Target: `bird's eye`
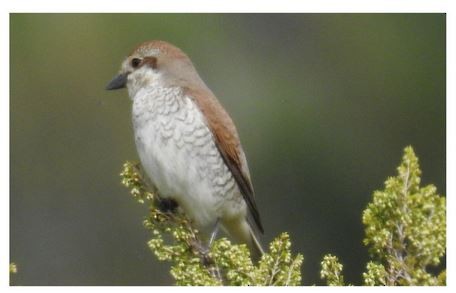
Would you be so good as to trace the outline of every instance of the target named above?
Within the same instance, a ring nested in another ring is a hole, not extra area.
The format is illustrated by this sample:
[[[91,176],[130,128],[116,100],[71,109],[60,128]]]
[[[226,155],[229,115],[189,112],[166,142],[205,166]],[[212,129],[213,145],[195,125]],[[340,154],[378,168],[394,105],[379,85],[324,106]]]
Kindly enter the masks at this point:
[[[133,68],[137,68],[140,64],[141,63],[141,59],[137,58],[133,58],[131,61],[131,65]]]

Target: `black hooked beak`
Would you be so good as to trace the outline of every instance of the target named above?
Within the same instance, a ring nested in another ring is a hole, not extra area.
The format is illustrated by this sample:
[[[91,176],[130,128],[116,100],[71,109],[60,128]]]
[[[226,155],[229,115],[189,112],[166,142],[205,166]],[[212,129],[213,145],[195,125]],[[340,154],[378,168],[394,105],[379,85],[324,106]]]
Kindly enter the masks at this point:
[[[122,73],[120,74],[119,74],[112,79],[106,87],[106,90],[114,90],[124,88],[126,87],[128,73]]]

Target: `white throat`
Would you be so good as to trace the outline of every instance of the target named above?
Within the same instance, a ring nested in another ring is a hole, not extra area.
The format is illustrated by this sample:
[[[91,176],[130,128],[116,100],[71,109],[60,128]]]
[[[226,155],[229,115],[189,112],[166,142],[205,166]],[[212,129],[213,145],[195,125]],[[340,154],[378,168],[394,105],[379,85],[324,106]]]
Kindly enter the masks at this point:
[[[146,67],[142,67],[128,75],[127,86],[128,91],[129,95],[132,100],[141,89],[150,87],[154,86],[158,87],[162,87],[164,85],[161,73],[150,68]]]

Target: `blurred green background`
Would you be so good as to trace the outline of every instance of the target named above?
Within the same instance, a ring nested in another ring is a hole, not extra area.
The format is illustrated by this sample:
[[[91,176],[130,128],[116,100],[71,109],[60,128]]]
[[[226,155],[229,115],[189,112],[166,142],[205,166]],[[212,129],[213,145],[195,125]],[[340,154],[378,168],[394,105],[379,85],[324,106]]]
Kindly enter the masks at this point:
[[[441,194],[446,194],[445,185],[445,14],[10,14],[10,145],[11,191],[10,258],[18,264],[19,272],[12,280],[15,285],[164,285],[173,283],[166,263],[159,263],[145,245],[149,234],[141,225],[147,209],[134,201],[120,184],[119,173],[124,160],[137,160],[130,117],[131,106],[126,91],[108,92],[103,89],[117,71],[123,58],[140,42],[153,39],[167,40],[187,52],[203,78],[225,106],[235,121],[248,158],[260,212],[266,229],[264,244],[284,230],[291,234],[294,251],[304,253],[303,280],[304,285],[321,284],[319,273],[322,254],[335,253],[343,262],[347,282],[359,283],[369,254],[362,244],[363,232],[361,214],[375,189],[382,188],[384,179],[395,174],[405,145],[413,145],[421,163],[424,184],[434,183]]]

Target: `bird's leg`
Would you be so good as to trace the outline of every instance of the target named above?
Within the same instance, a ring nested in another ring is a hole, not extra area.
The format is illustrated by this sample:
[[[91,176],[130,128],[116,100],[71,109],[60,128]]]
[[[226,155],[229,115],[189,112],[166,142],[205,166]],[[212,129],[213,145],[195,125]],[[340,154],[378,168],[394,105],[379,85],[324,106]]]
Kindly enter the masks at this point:
[[[219,226],[220,218],[217,218],[216,222],[212,231],[211,236],[210,238],[208,247],[210,248],[217,235],[219,230]]]
[[[212,231],[207,248],[202,254],[203,258],[202,257],[203,263],[207,268],[212,276],[218,280],[219,280],[222,285],[223,283],[223,279],[219,268],[215,262],[215,261],[209,254],[210,249],[217,235],[219,230],[219,226],[220,218],[217,218],[217,219],[213,228]]]

